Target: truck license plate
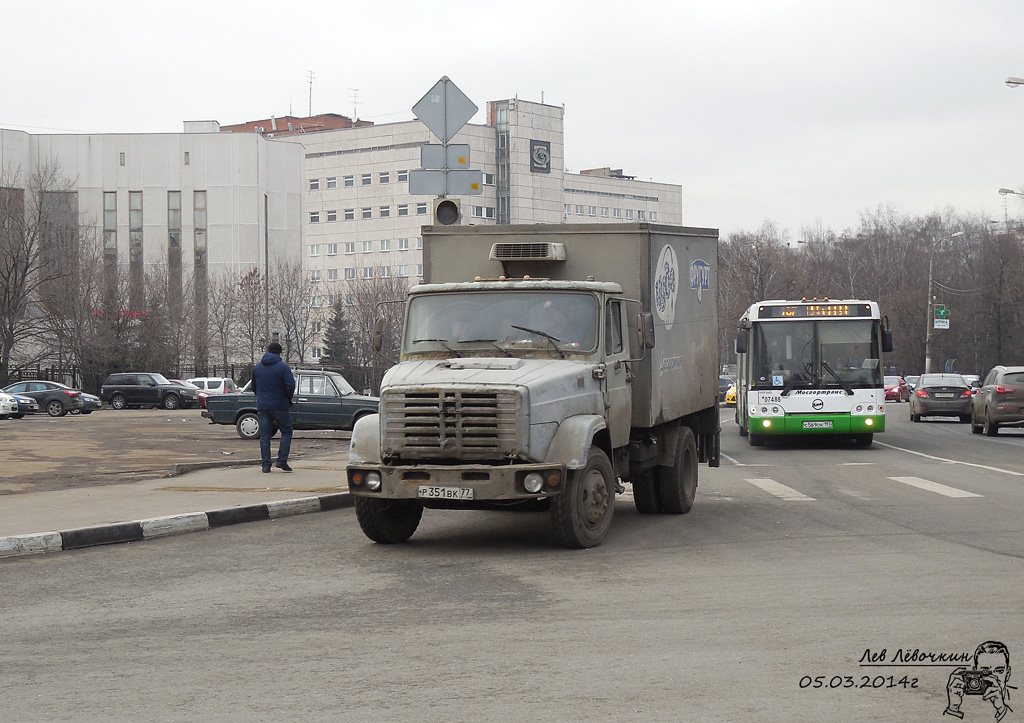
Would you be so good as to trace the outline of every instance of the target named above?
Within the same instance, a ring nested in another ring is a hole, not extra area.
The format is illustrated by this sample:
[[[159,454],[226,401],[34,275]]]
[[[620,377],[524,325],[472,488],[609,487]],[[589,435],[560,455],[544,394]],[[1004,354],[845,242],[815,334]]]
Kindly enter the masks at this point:
[[[417,487],[418,493],[418,497],[423,498],[463,500],[473,500],[473,488],[459,488],[439,486],[432,486],[422,485]]]
[[[832,420],[826,420],[824,421],[807,421],[803,422],[803,428],[808,429],[825,429],[832,428],[833,424]]]

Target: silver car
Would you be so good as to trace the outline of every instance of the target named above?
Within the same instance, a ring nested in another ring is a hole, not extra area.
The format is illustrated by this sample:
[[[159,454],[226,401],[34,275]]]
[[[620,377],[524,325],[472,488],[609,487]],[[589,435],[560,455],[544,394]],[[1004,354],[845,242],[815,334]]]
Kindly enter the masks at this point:
[[[1021,426],[1024,422],[1024,366],[996,366],[987,374],[980,387],[973,396],[971,420],[972,432],[979,434],[983,431],[989,436],[995,436],[1000,426]]]
[[[924,374],[919,377],[914,393],[910,396],[910,417],[912,422],[920,422],[922,418],[929,416],[957,416],[962,424],[971,422],[971,403],[972,393],[968,384],[960,374],[942,374]]]

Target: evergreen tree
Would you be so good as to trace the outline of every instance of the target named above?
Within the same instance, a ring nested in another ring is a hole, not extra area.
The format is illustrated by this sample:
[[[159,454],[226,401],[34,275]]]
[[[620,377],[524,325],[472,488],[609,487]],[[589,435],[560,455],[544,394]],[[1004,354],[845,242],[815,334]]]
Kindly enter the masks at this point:
[[[334,303],[331,310],[331,318],[324,336],[324,345],[323,356],[325,362],[335,366],[348,365],[358,365],[362,363],[357,357],[356,348],[354,342],[354,332],[351,321],[346,317],[342,294]]]

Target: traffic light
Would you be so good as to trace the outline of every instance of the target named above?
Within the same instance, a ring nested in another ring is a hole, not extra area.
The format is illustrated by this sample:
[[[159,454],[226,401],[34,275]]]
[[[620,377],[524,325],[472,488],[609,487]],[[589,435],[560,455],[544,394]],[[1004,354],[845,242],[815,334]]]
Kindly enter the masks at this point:
[[[436,224],[441,225],[451,225],[458,224],[461,220],[461,214],[460,203],[458,199],[446,198],[434,198],[433,205],[433,217]]]

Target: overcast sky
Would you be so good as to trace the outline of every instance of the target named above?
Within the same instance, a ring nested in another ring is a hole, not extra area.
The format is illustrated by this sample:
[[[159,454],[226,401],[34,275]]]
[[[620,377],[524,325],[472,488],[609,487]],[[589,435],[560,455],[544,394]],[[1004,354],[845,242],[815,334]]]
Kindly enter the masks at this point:
[[[486,101],[513,97],[565,106],[566,167],[571,171],[610,165],[642,179],[682,185],[684,224],[721,228],[723,236],[773,221],[795,242],[804,226],[820,224],[838,232],[857,225],[861,213],[889,206],[914,216],[948,209],[1002,220],[1004,209],[1000,186],[1024,191],[1024,87],[1006,87],[1006,76],[1024,77],[1024,3],[1020,0],[635,0],[535,1],[466,3],[399,0],[275,2],[51,2],[4,5],[4,70],[0,75],[0,126],[32,132],[181,132],[183,120],[214,120],[227,124],[310,111],[310,71],[313,113],[333,112],[382,123],[412,119],[411,106],[445,74],[482,109],[473,122],[482,123]],[[1022,198],[1010,196],[1009,215],[1024,216]]]

